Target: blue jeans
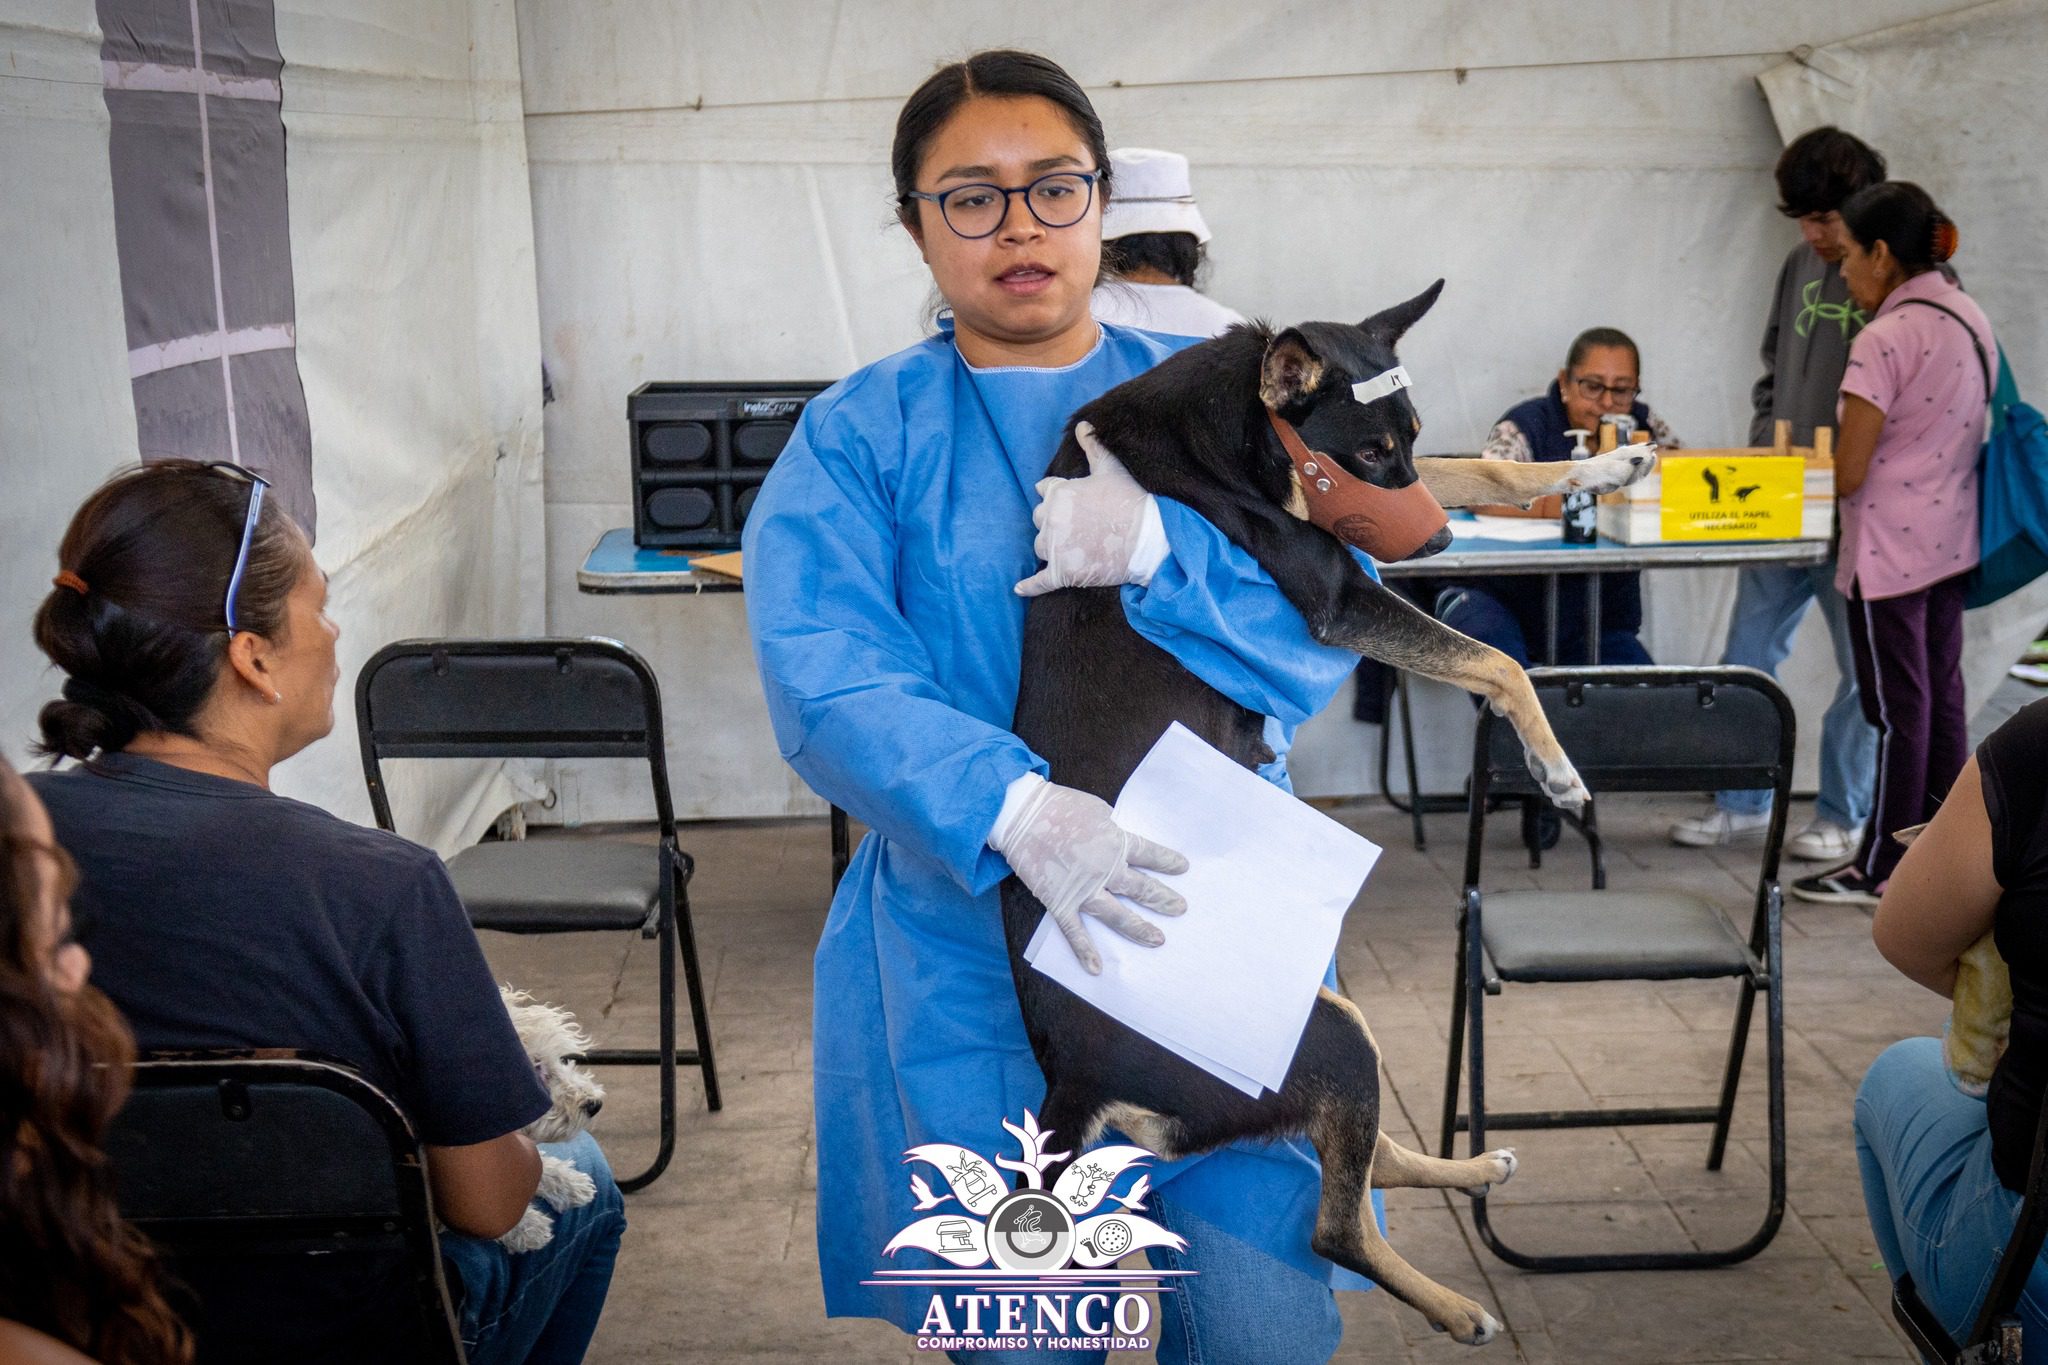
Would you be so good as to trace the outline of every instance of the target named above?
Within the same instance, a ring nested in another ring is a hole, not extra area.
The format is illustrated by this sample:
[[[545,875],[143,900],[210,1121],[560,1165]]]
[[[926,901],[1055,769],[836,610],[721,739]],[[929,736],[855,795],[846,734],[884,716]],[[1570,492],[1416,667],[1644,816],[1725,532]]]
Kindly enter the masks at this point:
[[[1159,1365],[1226,1365],[1257,1360],[1262,1365],[1320,1365],[1335,1353],[1344,1330],[1334,1293],[1327,1284],[1273,1258],[1153,1194],[1147,1214],[1188,1241],[1186,1252],[1152,1248],[1145,1254],[1155,1269],[1196,1270],[1174,1293],[1160,1293],[1154,1335]],[[960,1365],[1102,1365],[1104,1351],[1026,1351],[965,1351],[948,1353]]]
[[[460,1327],[470,1365],[574,1365],[583,1358],[603,1308],[625,1224],[622,1197],[606,1159],[594,1139],[586,1132],[562,1144],[541,1144],[541,1153],[567,1160],[592,1178],[598,1188],[591,1204],[551,1213],[555,1224],[554,1239],[535,1251],[512,1254],[495,1242],[447,1231],[439,1240],[444,1260],[454,1272],[449,1289],[458,1301]]]
[[[1531,665],[1531,648],[1517,615],[1481,587],[1464,586],[1445,590],[1437,600],[1435,614],[1442,623],[1470,637],[1500,650],[1525,669]],[[1652,662],[1635,629],[1603,627],[1599,644],[1600,665],[1641,666]],[[1574,623],[1561,613],[1558,632],[1558,663],[1575,664],[1586,663],[1583,621]]]
[[[1993,1173],[1985,1102],[1958,1092],[1947,1076],[1938,1039],[1918,1036],[1892,1045],[1870,1066],[1855,1101],[1855,1136],[1866,1206],[1879,1251],[1892,1278],[1910,1272],[1923,1301],[1958,1340],[1974,1321],[2015,1224],[2022,1197],[2004,1188]],[[2028,1362],[2048,1361],[2048,1269],[2037,1261],[2018,1305]]]
[[[1820,747],[1821,770],[1816,816],[1851,829],[1863,825],[1870,817],[1874,792],[1877,734],[1863,716],[1856,682],[1855,659],[1844,598],[1834,587],[1835,560],[1809,566],[1764,565],[1741,568],[1722,664],[1755,667],[1773,676],[1790,651],[1793,635],[1810,602],[1818,602],[1830,637],[1838,672],[1837,689],[1823,717]],[[1717,796],[1718,808],[1736,814],[1762,814],[1770,809],[1770,790],[1726,790]]]

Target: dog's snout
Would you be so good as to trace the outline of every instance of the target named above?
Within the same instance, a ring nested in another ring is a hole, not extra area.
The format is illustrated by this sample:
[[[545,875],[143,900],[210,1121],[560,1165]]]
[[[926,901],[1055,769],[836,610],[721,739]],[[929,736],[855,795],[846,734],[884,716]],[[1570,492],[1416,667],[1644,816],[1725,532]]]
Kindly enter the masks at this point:
[[[602,1108],[602,1099],[592,1099],[584,1102],[582,1106],[582,1111],[587,1119],[596,1117]]]
[[[1425,558],[1439,553],[1449,547],[1453,538],[1450,528],[1446,526],[1438,529],[1414,552],[1407,558],[1414,559]]]

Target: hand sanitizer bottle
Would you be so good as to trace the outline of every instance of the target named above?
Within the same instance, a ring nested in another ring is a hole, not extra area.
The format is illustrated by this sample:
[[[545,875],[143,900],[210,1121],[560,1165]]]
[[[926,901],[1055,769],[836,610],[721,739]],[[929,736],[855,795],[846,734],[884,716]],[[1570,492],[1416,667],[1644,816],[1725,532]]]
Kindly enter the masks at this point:
[[[1596,540],[1596,520],[1595,495],[1589,491],[1572,491],[1562,495],[1561,536],[1564,542],[1571,544],[1590,544]],[[1570,458],[1574,460],[1584,459],[1591,454],[1588,444],[1591,431],[1574,428],[1566,432],[1575,442]]]

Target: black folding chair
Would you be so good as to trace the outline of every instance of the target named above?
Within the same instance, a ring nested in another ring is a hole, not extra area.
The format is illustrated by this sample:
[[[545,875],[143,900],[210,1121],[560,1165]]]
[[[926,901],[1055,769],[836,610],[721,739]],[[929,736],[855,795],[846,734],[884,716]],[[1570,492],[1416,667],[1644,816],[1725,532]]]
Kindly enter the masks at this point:
[[[442,1265],[423,1152],[405,1117],[389,1098],[348,1067],[288,1051],[157,1054],[135,1065],[133,1093],[106,1138],[122,1214],[154,1241],[173,1280],[172,1295],[197,1336],[200,1362],[268,1365],[281,1361],[354,1365],[367,1361],[462,1365],[464,1357]]]
[[[2019,1365],[2022,1360],[2022,1329],[2016,1307],[2048,1234],[2048,1105],[2038,1119],[2028,1179],[2014,1229],[1971,1330],[1960,1346],[1922,1301],[1909,1273],[1900,1276],[1895,1284],[1892,1302],[1895,1318],[1925,1359],[1941,1365]]]
[[[1638,889],[1482,893],[1479,880],[1488,794],[1536,795],[1517,735],[1506,721],[1483,711],[1475,742],[1456,982],[1439,1153],[1450,1157],[1455,1131],[1468,1131],[1473,1154],[1486,1150],[1487,1130],[1597,1128],[1630,1125],[1710,1124],[1714,1128],[1705,1167],[1721,1168],[1757,994],[1766,994],[1770,1190],[1767,1213],[1753,1236],[1731,1248],[1644,1253],[1535,1255],[1508,1246],[1492,1226],[1484,1193],[1474,1201],[1475,1226],[1484,1242],[1505,1261],[1525,1269],[1563,1271],[1700,1267],[1738,1263],[1768,1246],[1783,1219],[1786,1201],[1780,859],[1793,757],[1794,717],[1789,701],[1769,677],[1753,669],[1713,667],[1541,669],[1529,673],[1552,728],[1596,799],[1605,792],[1689,792],[1770,787],[1775,799],[1747,934],[1738,933],[1720,907],[1689,892]],[[1489,1113],[1485,1106],[1483,1003],[1509,983],[1536,983],[1736,978],[1740,988],[1719,1102],[1715,1106],[1615,1108]],[[1460,1071],[1469,1029],[1469,1112],[1458,1110]]]
[[[553,838],[479,843],[449,861],[450,875],[475,927],[522,934],[628,930],[659,941],[659,1047],[594,1049],[584,1059],[593,1064],[657,1065],[659,1071],[661,1140],[650,1167],[618,1184],[628,1192],[644,1187],[664,1172],[676,1143],[676,1065],[699,1065],[708,1109],[721,1109],[703,980],[687,895],[694,860],[679,848],[667,777],[659,688],[651,669],[635,652],[616,642],[592,637],[512,640],[408,640],[386,646],[366,663],[356,683],[356,707],[364,772],[377,822],[385,829],[395,829],[380,758],[548,758],[593,757],[647,760],[659,828],[659,848],[607,840]],[[695,1050],[676,1049],[675,963],[681,956],[695,1033]]]

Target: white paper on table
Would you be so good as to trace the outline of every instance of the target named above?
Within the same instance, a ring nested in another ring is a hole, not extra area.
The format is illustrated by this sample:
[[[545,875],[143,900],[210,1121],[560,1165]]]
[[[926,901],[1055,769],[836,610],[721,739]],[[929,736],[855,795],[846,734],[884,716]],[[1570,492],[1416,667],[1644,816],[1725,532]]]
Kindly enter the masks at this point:
[[[1167,941],[1157,948],[1134,944],[1094,920],[1086,921],[1104,962],[1101,976],[1088,975],[1048,916],[1042,919],[1024,955],[1034,967],[1117,1019],[1253,1096],[1283,1083],[1334,952],[1342,919],[1381,852],[1376,845],[1244,768],[1177,723],[1169,727],[1127,782],[1115,806],[1119,825],[1183,853],[1191,864],[1187,874],[1158,878],[1187,898],[1189,911],[1178,918],[1154,917]]]
[[[1523,543],[1558,541],[1561,537],[1561,525],[1557,518],[1512,517],[1474,514],[1470,520],[1455,518],[1448,522],[1455,541],[1477,539]]]

